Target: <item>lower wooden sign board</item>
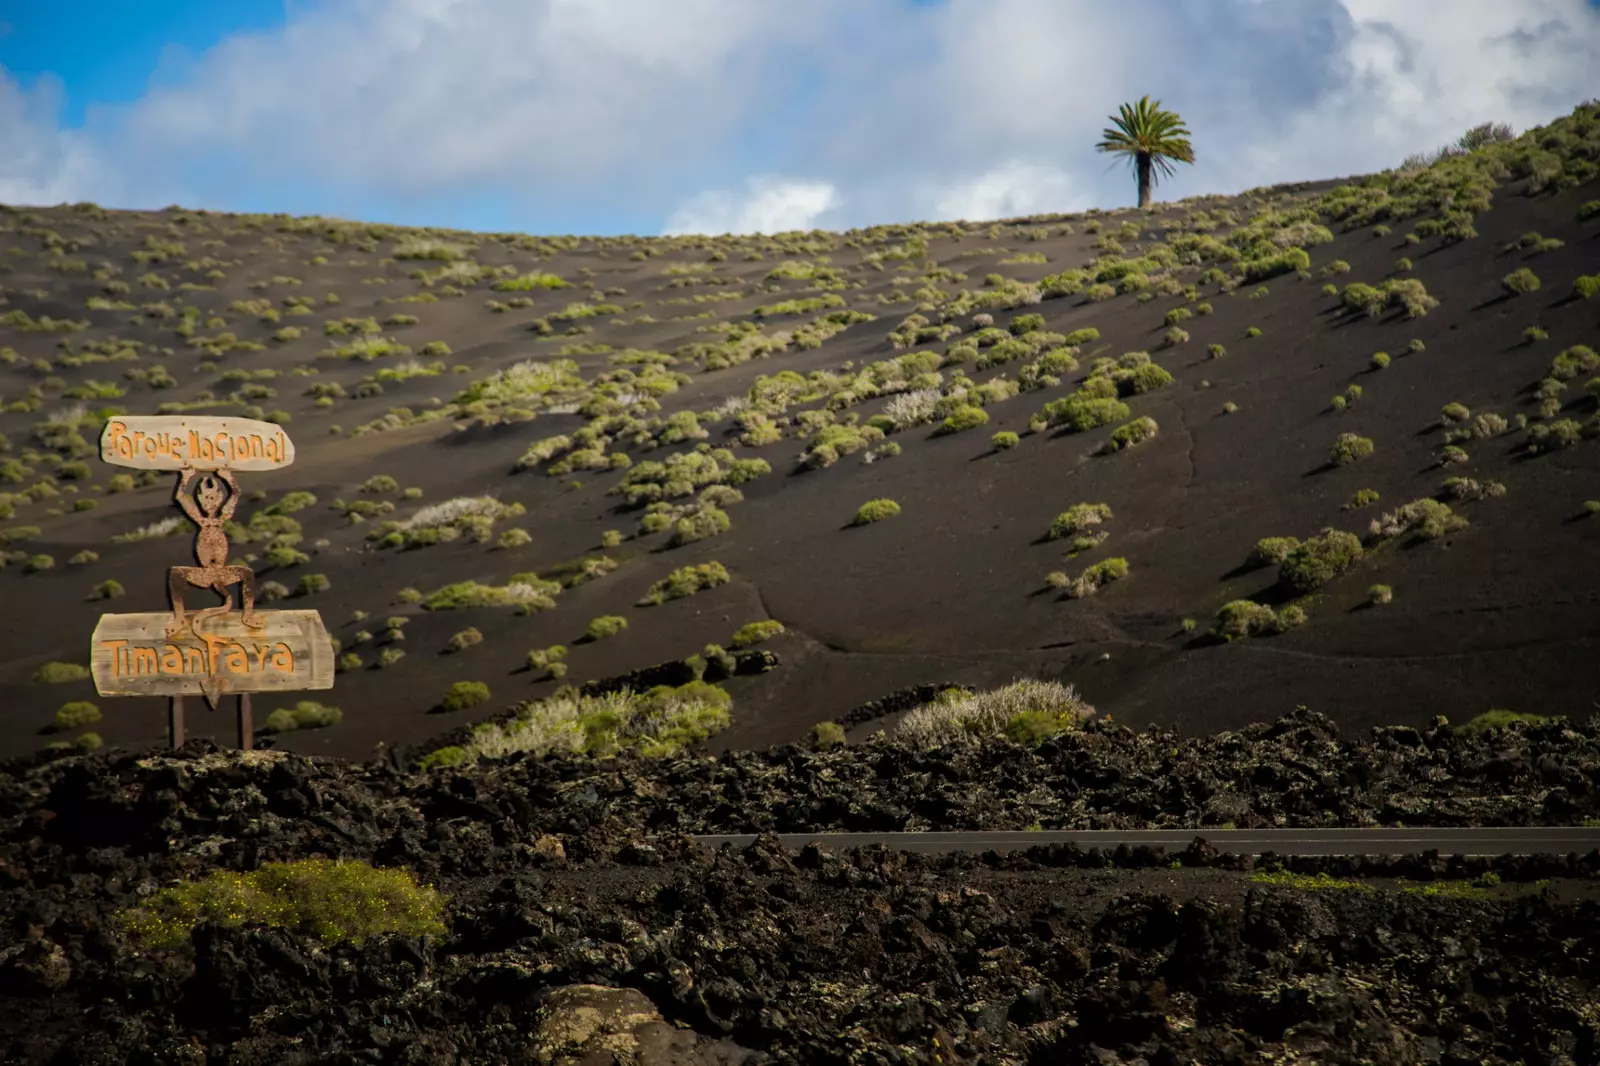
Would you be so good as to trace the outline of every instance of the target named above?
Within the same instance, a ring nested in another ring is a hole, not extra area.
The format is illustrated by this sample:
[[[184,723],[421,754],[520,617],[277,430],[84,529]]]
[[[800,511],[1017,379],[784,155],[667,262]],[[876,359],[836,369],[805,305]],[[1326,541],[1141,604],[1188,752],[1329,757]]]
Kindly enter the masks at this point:
[[[92,635],[91,672],[100,696],[162,696],[205,695],[214,704],[220,694],[331,689],[334,683],[334,658],[330,638],[316,610],[258,611],[259,628],[245,626],[243,613],[192,617],[192,624],[173,636],[166,635],[172,612],[104,614]]]

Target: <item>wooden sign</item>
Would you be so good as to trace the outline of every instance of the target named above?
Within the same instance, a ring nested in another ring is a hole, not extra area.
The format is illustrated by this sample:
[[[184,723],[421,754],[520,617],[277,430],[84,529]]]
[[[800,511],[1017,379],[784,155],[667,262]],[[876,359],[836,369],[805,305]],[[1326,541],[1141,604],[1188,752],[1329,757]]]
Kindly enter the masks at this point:
[[[170,637],[166,634],[174,615],[164,612],[103,615],[92,636],[91,672],[100,696],[162,696],[205,695],[213,705],[222,694],[330,689],[334,682],[334,660],[330,638],[316,610],[259,611],[259,628],[247,627],[238,612],[197,619],[194,625]]]
[[[108,421],[101,435],[100,452],[102,461],[121,466],[142,469],[179,471],[186,468],[201,471],[228,469],[235,471],[260,471],[280,469],[294,462],[295,447],[281,425],[250,419],[209,416],[117,416]]]

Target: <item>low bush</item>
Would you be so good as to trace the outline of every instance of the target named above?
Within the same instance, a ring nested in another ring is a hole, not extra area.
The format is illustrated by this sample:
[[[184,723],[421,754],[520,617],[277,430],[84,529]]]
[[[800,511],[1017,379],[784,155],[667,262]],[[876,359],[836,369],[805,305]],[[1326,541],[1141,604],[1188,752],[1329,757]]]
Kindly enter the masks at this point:
[[[947,416],[936,430],[936,435],[949,435],[980,427],[988,423],[989,419],[988,413],[980,407],[971,405],[964,405],[958,407]]]
[[[1210,635],[1228,641],[1245,638],[1278,634],[1304,623],[1306,614],[1298,605],[1290,604],[1277,611],[1267,605],[1247,600],[1237,600],[1225,604],[1215,615]]]
[[[446,898],[430,887],[418,884],[405,870],[375,868],[362,861],[317,859],[265,863],[249,873],[215,869],[206,879],[164,887],[136,907],[117,913],[117,924],[138,943],[150,949],[180,950],[190,943],[194,927],[204,920],[234,927],[285,928],[330,945],[344,940],[359,944],[384,933],[406,936],[444,935],[449,929],[442,919]]]
[[[1112,518],[1112,509],[1106,504],[1080,503],[1057,515],[1046,535],[1046,539],[1052,541],[1079,536],[1089,532],[1095,527]]]
[[[269,714],[261,727],[263,732],[271,734],[288,732],[300,729],[321,728],[336,725],[342,720],[342,712],[340,708],[328,706],[309,700],[298,701],[292,708],[277,708]]]
[[[1329,461],[1336,466],[1345,466],[1372,455],[1375,446],[1372,440],[1353,433],[1344,433],[1337,438],[1329,453]]]
[[[861,526],[877,522],[891,517],[898,516],[901,512],[900,505],[891,499],[875,499],[862,504],[851,522],[852,526]]]
[[[731,580],[731,575],[722,564],[712,561],[700,565],[683,567],[673,571],[665,578],[653,584],[639,603],[640,606],[660,605],[670,600],[686,597],[711,588],[726,584]]]
[[[1153,438],[1158,434],[1159,428],[1155,420],[1148,416],[1143,416],[1116,428],[1110,436],[1105,447],[1106,452],[1114,452],[1127,449]]]
[[[1502,288],[1508,295],[1518,295],[1527,294],[1538,290],[1541,286],[1541,282],[1537,275],[1530,269],[1526,267],[1522,267],[1502,277]]]
[[[1280,566],[1279,578],[1281,583],[1297,594],[1310,593],[1352,568],[1363,557],[1364,549],[1357,535],[1337,530],[1327,530],[1319,536],[1304,541],[1286,556]]]
[[[838,747],[846,743],[846,732],[839,723],[831,721],[825,721],[814,725],[811,732],[813,745],[820,748]]]
[[[454,682],[440,702],[441,709],[447,712],[454,712],[477,706],[488,701],[491,697],[489,686],[483,682],[469,681]]]
[[[1247,561],[1252,567],[1263,567],[1281,564],[1287,557],[1301,545],[1300,539],[1292,537],[1269,537],[1258,540]]]
[[[1558,719],[1552,717],[1528,713],[1521,713],[1503,709],[1491,709],[1453,728],[1453,732],[1459,735],[1471,736],[1518,725],[1535,726],[1547,725]]]
[[[785,631],[782,622],[769,619],[749,623],[741,627],[733,635],[729,642],[729,647],[734,650],[741,650],[749,648],[781,634]]]
[[[1049,735],[1075,729],[1095,714],[1094,708],[1080,698],[1071,686],[1026,678],[995,690],[977,692],[950,690],[934,702],[912,709],[901,719],[894,733],[917,746],[932,747],[960,743],[973,743],[1001,736],[1031,744]]]
[[[75,663],[55,661],[41,666],[32,676],[32,682],[50,684],[74,682],[91,678],[91,672],[87,666]]]
[[[627,691],[586,697],[568,690],[543,700],[520,705],[510,721],[477,725],[455,764],[525,752],[538,756],[558,750],[600,757],[633,751],[649,757],[668,756],[727,728],[730,722],[731,699],[725,691],[705,681],[694,681],[679,687],[658,686],[642,694]]]
[[[69,731],[98,723],[102,718],[102,713],[95,703],[85,701],[71,701],[64,704],[56,711],[52,721],[52,732]]]
[[[629,626],[626,617],[611,615],[597,617],[591,620],[585,630],[585,638],[590,642],[602,640],[615,635],[625,630]]]

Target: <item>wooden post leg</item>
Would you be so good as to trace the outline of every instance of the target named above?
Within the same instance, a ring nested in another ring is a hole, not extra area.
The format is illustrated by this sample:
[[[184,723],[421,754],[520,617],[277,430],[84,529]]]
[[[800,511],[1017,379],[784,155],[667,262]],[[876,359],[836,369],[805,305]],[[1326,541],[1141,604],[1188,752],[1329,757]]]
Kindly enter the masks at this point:
[[[181,748],[184,742],[183,696],[172,696],[169,701],[169,747],[176,749]]]
[[[238,694],[238,746],[240,750],[247,751],[252,750],[253,742],[252,701],[250,693],[246,692]]]

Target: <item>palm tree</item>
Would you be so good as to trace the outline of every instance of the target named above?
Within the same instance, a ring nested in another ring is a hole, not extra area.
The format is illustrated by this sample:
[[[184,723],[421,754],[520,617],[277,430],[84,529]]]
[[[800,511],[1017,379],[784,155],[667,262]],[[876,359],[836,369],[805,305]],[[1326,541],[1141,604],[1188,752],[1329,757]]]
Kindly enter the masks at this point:
[[[1178,113],[1162,110],[1159,102],[1144,96],[1135,104],[1121,105],[1119,115],[1110,117],[1114,125],[1103,130],[1104,139],[1095,146],[1101,152],[1126,155],[1138,176],[1138,208],[1145,209],[1150,206],[1152,189],[1157,180],[1157,171],[1168,177],[1175,176],[1174,161],[1192,164],[1195,159],[1189,132]]]

